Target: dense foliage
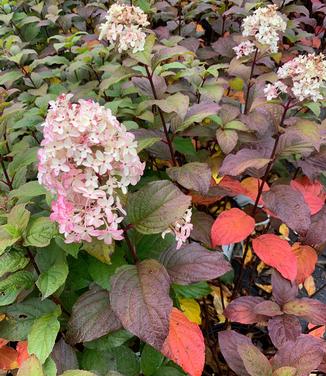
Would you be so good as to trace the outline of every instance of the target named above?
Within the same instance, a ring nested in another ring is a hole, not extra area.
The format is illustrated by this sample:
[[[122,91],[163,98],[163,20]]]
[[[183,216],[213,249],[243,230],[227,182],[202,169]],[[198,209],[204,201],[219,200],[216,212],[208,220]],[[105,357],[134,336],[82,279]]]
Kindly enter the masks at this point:
[[[320,0],[301,1],[134,0],[130,2],[67,0],[0,0],[0,167],[0,368],[5,374],[23,376],[137,376],[227,375],[254,376],[305,376],[314,372],[326,372],[326,346],[323,338],[326,322],[326,305],[318,298],[325,285],[318,279],[324,268],[323,252],[326,241],[326,123],[325,119],[326,67],[326,6]]]

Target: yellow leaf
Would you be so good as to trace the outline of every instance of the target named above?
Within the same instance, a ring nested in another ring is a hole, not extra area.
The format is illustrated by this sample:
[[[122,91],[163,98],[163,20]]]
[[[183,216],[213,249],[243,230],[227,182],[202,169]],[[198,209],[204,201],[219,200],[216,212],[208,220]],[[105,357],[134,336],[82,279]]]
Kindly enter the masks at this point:
[[[310,296],[314,294],[316,290],[316,288],[314,280],[312,276],[310,276],[303,282],[304,287],[308,294]]]
[[[271,285],[267,285],[256,283],[255,285],[262,290],[268,293],[271,293],[272,291],[272,287]]]
[[[204,32],[205,30],[203,28],[201,24],[197,24],[196,27],[196,32]]]
[[[230,291],[226,286],[222,285],[223,295],[223,302],[224,304],[222,304],[222,300],[221,291],[220,287],[214,286],[215,285],[210,285],[210,287],[212,291],[210,295],[214,296],[213,297],[213,304],[217,314],[220,323],[224,323],[226,320],[225,316],[223,314],[224,309],[223,306],[225,307],[229,304],[229,300],[232,295]]]
[[[287,225],[285,224],[281,224],[279,228],[279,232],[285,240],[289,240],[289,229]]]
[[[252,260],[253,258],[253,254],[250,246],[249,246],[245,259],[244,263],[245,265],[249,264]],[[244,252],[244,249],[243,250]]]
[[[182,298],[184,299],[179,299],[180,307],[187,318],[194,323],[198,324],[199,326],[201,323],[201,314],[200,306],[196,300],[192,299]]]
[[[259,275],[260,274],[266,266],[263,262],[260,262],[257,267],[257,271]]]

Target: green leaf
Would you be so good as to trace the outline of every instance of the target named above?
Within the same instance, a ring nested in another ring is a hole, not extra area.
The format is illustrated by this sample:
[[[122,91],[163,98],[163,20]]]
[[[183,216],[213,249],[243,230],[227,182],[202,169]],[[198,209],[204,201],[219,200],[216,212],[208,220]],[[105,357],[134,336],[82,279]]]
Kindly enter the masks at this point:
[[[78,254],[81,248],[81,245],[76,243],[65,243],[63,239],[60,237],[56,237],[55,239],[55,243],[65,252],[70,255],[77,259],[78,255]]]
[[[199,92],[201,95],[206,97],[214,101],[218,102],[220,101],[222,97],[224,92],[224,86],[213,81],[211,82],[205,83],[201,88],[200,86]]]
[[[97,239],[93,239],[91,243],[85,242],[83,244],[83,250],[84,250],[92,256],[93,256],[99,260],[100,261],[109,264],[111,263],[111,256],[114,251],[115,245],[113,241],[111,245],[106,244],[102,241]]]
[[[41,318],[36,319],[34,323],[28,336],[28,352],[31,354],[35,354],[41,362],[43,364],[46,360],[50,354],[54,346],[56,338],[60,328],[60,324],[58,320],[58,312],[54,312],[40,317]]]
[[[56,365],[54,361],[51,357],[48,357],[43,366],[44,371],[46,376],[57,376],[57,369]]]
[[[117,268],[121,266],[126,264],[126,262],[122,248],[117,248],[113,254],[111,258],[111,263],[107,264],[100,261],[93,257],[90,257],[88,261],[89,266],[88,270],[90,275],[95,282],[100,286],[105,289],[110,289],[110,278],[115,272]]]
[[[0,255],[4,253],[6,249],[14,244],[20,239],[20,235],[16,236],[12,236],[7,230],[5,226],[4,224],[4,226],[0,226]]]
[[[157,369],[162,365],[164,358],[164,356],[159,352],[149,345],[145,344],[144,348],[141,355],[141,369],[142,373],[146,376],[150,376],[154,374]]]
[[[159,137],[151,137],[147,138],[139,139],[137,142],[137,150],[138,154],[141,150],[148,148],[153,145],[157,142],[161,140],[161,138]]]
[[[192,284],[186,285],[172,284],[172,288],[176,296],[182,298],[191,298],[198,299],[206,296],[211,292],[211,288],[209,286],[207,282],[198,282]]]
[[[23,252],[21,251],[15,250],[13,249],[0,257],[0,277],[1,277],[6,273],[10,272],[12,273],[22,269],[29,263],[29,259],[25,257]]]
[[[18,71],[9,71],[0,76],[0,85],[6,85],[11,86],[13,82],[14,82],[22,77],[24,77],[23,76],[22,72]]]
[[[66,371],[62,374],[59,376],[97,376],[96,374],[88,371],[82,370],[68,370],[70,371]]]
[[[42,365],[35,355],[31,355],[25,360],[21,366],[18,371],[17,376],[45,376],[44,371],[43,373]]]
[[[233,120],[224,125],[224,128],[230,130],[247,131],[248,131],[248,127],[245,124],[238,120]]]
[[[186,374],[184,373],[178,369],[174,368],[176,367],[168,366],[161,366],[157,372],[155,372],[154,376],[183,376]]]
[[[137,233],[138,237],[134,240],[136,247],[137,251],[137,255],[141,260],[153,258],[154,259],[158,259],[161,253],[175,243],[175,239],[173,235],[169,234],[162,238],[161,234],[144,235]]]
[[[43,299],[51,295],[61,287],[65,282],[69,272],[69,269],[66,261],[59,261],[53,265],[45,272],[41,273],[36,283],[37,287],[38,287],[42,294]]]
[[[118,330],[101,337],[100,338],[89,342],[85,342],[84,345],[86,348],[101,351],[105,351],[110,350],[113,348],[122,346],[122,345],[128,341],[133,337],[135,336],[126,330],[122,329],[121,329],[119,330]]]
[[[24,244],[26,246],[45,247],[49,245],[51,240],[56,233],[56,227],[55,223],[51,221],[48,217],[39,217],[32,220],[30,224],[27,229],[27,232]]]
[[[173,184],[166,180],[150,182],[137,192],[130,195],[128,205],[128,216],[129,220],[138,231],[145,234],[153,234],[162,232],[170,227],[169,226],[182,217],[189,206],[191,202],[191,197],[185,195]]]
[[[13,190],[9,193],[9,197],[12,198],[24,199],[27,201],[32,198],[42,195],[47,193],[47,192],[44,187],[40,185],[37,181],[32,181],[22,185],[18,188],[14,190]]]
[[[175,137],[173,141],[173,144],[175,148],[175,150],[187,156],[196,156],[196,151],[192,142],[190,138],[176,137]]]
[[[56,308],[56,304],[51,301],[47,299],[42,301],[38,298],[32,298],[22,302],[11,305],[2,309],[2,312],[6,313],[6,320],[0,321],[0,337],[12,341],[16,341],[25,340],[35,319],[45,314],[53,312]]]
[[[25,208],[26,204],[20,204],[13,207],[7,217],[8,221],[8,224],[16,225],[18,229],[22,232],[26,229],[30,218],[30,212]]]
[[[33,274],[27,271],[19,271],[12,274],[5,279],[0,281],[0,306],[4,306],[10,304],[14,302],[16,298],[23,290],[28,289],[33,285],[34,281]]]

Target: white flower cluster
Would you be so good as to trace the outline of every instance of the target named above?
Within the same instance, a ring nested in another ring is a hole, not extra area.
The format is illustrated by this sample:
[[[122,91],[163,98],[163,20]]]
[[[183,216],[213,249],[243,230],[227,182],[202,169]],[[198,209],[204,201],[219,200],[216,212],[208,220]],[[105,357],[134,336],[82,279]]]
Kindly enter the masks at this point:
[[[254,43],[250,42],[252,41],[247,40],[247,41],[242,42],[237,46],[232,49],[235,51],[235,52],[238,59],[244,56],[248,56],[254,52],[256,48]]]
[[[142,28],[150,24],[147,19],[147,15],[138,7],[115,3],[111,6],[106,16],[106,22],[100,25],[100,32],[99,39],[101,40],[105,38],[111,43],[117,43],[119,53],[130,50],[134,53],[144,50],[146,35],[142,30]]]
[[[258,43],[269,46],[270,52],[275,53],[278,51],[278,43],[280,38],[280,34],[286,30],[287,24],[287,19],[277,11],[277,5],[269,5],[258,9],[251,15],[246,17],[243,21],[243,31],[242,35],[246,37],[254,37]],[[239,59],[242,56],[246,56],[253,52],[252,50],[253,46],[249,44],[240,44],[238,47],[238,53],[236,47],[235,50]]]
[[[323,54],[316,55],[314,54],[305,55],[299,56],[288,62],[278,69],[277,74],[279,80],[272,84],[267,85],[264,90],[267,100],[270,100],[278,97],[280,93],[286,93],[299,100],[300,101],[308,100],[317,101],[323,99],[323,96],[321,92],[322,87],[325,87],[326,77],[326,60]]]
[[[175,237],[177,242],[177,247],[175,248],[179,249],[189,236],[193,228],[193,226],[191,223],[192,211],[191,207],[184,212],[183,218],[179,219],[166,230],[162,233],[162,238],[164,238],[166,234],[170,233],[174,234]]]
[[[120,189],[125,195],[128,185],[136,185],[144,171],[145,164],[141,163],[137,154],[137,144],[132,133],[126,131],[125,127],[112,115],[111,111],[91,100],[80,100],[77,104],[70,101],[72,95],[61,94],[55,102],[50,102],[50,108],[44,124],[44,136],[39,153],[38,178],[40,182],[56,195],[56,200],[52,204],[52,213],[50,218],[58,223],[60,232],[64,234],[67,242],[91,241],[93,237],[103,241],[107,244],[111,244],[113,239],[118,240],[123,239],[123,230],[118,228],[126,213],[121,205],[118,192]]]

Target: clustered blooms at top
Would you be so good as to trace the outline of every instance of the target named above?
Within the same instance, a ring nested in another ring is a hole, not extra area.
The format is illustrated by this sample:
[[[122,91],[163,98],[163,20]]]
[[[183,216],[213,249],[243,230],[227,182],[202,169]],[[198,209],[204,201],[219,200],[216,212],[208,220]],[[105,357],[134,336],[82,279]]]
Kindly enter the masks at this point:
[[[269,84],[265,87],[264,91],[267,98],[269,100],[276,98],[282,93],[284,93],[296,98],[300,101],[309,100],[317,101],[323,99],[323,96],[321,92],[322,87],[325,87],[326,77],[326,60],[323,54],[316,55],[314,54],[305,55],[299,56],[288,62],[278,69],[277,74],[279,80],[273,84]]]
[[[278,44],[280,37],[280,33],[285,31],[287,26],[286,18],[277,11],[277,5],[269,5],[258,9],[251,15],[246,17],[243,21],[243,30],[242,35],[246,37],[254,37],[258,43],[269,46],[270,52],[275,53],[278,51]],[[255,45],[251,42],[246,41],[234,48],[238,58],[250,55],[255,49]]]
[[[58,222],[60,232],[64,234],[67,242],[92,241],[92,237],[102,240],[107,244],[111,244],[113,239],[118,240],[123,239],[123,231],[117,227],[126,214],[121,205],[118,194],[118,190],[125,194],[129,184],[134,185],[139,181],[145,166],[139,159],[133,134],[126,131],[125,127],[112,115],[111,111],[91,100],[81,100],[77,103],[71,103],[72,94],[61,94],[55,102],[50,102],[50,109],[44,124],[44,136],[39,153],[38,180],[58,197],[52,204],[51,220]]]
[[[191,223],[192,211],[191,207],[184,212],[183,218],[179,219],[166,230],[162,233],[162,238],[164,238],[166,234],[170,233],[174,234],[176,239],[177,243],[176,249],[179,249],[189,236],[193,228],[193,226]]]
[[[134,53],[144,50],[146,34],[140,29],[149,25],[146,14],[138,7],[115,3],[111,6],[106,16],[106,22],[100,25],[100,32],[99,39],[101,40],[105,38],[111,43],[117,43],[119,52],[130,50]]]

